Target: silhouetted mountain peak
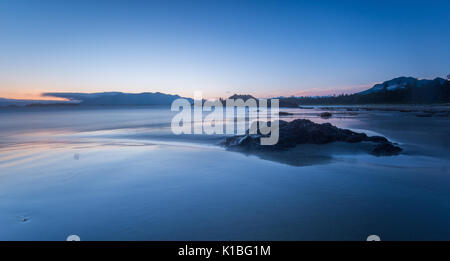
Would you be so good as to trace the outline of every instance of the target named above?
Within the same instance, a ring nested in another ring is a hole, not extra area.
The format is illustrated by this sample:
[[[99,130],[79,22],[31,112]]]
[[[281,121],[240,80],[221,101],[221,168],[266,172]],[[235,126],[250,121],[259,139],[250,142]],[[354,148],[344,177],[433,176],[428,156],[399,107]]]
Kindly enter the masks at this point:
[[[386,91],[403,90],[408,88],[417,87],[424,87],[428,86],[434,82],[434,83],[442,85],[447,81],[441,78],[436,78],[432,80],[424,79],[419,79],[411,77],[398,77],[393,79],[386,81],[380,84],[377,84],[368,90],[357,93],[358,94],[365,94],[376,93]]]
[[[336,96],[308,97],[284,98],[280,98],[280,107],[297,107],[301,105],[312,105],[351,104],[409,104],[450,103],[450,81],[438,77],[432,80],[426,79],[419,79],[411,77],[398,77],[373,86],[373,87],[365,91],[353,94],[344,94]]]
[[[231,96],[230,95],[229,99],[241,99],[245,101],[249,99],[257,99],[253,96],[248,94],[240,95],[242,94],[235,94]]]
[[[107,92],[106,92],[100,93],[44,93],[43,96],[47,96],[63,98],[80,101],[80,105],[170,105],[175,99],[182,98],[178,95],[174,95],[166,94],[158,92],[154,93],[150,92],[138,93]],[[192,99],[188,98],[187,99],[192,102]]]

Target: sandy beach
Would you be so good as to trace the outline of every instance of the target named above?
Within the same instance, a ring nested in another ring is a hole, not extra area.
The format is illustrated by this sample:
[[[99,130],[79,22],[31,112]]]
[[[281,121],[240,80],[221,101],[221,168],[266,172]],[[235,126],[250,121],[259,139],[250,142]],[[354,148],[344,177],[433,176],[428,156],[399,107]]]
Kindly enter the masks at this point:
[[[130,108],[4,109],[0,111],[0,240],[64,240],[68,235],[76,234],[85,240],[363,240],[370,234],[376,234],[387,240],[449,240],[450,230],[450,146],[448,136],[450,132],[449,117],[418,117],[409,107],[398,110],[349,110],[340,108],[282,109],[293,114],[281,118],[288,121],[299,118],[309,119],[319,123],[328,122],[339,127],[364,132],[370,135],[382,135],[401,145],[404,150],[399,156],[377,157],[362,152],[356,147],[346,147],[341,144],[298,146],[303,157],[295,157],[295,165],[289,158],[290,152],[280,156],[260,156],[228,151],[217,144],[224,138],[219,136],[176,136],[170,132],[171,112],[164,108],[141,107]],[[325,110],[333,114],[332,118],[324,119],[318,115]]]

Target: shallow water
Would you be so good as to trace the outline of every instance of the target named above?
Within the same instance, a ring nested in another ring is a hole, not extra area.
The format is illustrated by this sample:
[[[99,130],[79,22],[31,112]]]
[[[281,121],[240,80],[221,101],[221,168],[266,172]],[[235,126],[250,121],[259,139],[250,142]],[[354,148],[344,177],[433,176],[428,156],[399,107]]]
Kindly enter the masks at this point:
[[[281,156],[251,155],[227,151],[217,145],[223,136],[191,135],[174,136],[169,129],[173,113],[164,108],[138,107],[120,108],[0,109],[0,240],[64,240],[68,235],[77,234],[84,240],[365,240],[368,235],[377,234],[384,240],[450,240],[450,119],[445,117],[419,118],[410,113],[375,111],[363,111],[352,113],[337,110],[331,119],[321,119],[318,115],[323,109],[282,109],[295,114],[281,119],[307,118],[317,122],[329,122],[339,127],[362,131],[372,135],[382,135],[400,144],[405,149],[401,155],[392,157],[377,157],[337,144],[301,147],[304,158],[288,152]],[[311,153],[325,158],[310,158]],[[292,159],[300,163],[292,165]]]

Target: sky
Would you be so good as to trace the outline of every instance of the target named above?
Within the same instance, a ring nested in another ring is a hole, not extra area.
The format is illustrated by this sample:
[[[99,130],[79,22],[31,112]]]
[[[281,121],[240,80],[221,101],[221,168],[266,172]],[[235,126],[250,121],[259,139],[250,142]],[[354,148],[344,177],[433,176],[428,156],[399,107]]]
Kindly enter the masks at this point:
[[[0,98],[39,99],[42,92],[101,92],[105,91],[140,92],[160,92],[191,97],[195,91],[201,91],[206,98],[227,97],[235,93],[246,94],[262,97],[341,94],[364,90],[377,83],[401,76],[424,78],[446,77],[450,72],[450,1],[382,1],[270,1],[260,0],[248,1],[216,0],[206,1],[176,0],[158,1],[124,1],[106,0],[92,1],[0,0]]]

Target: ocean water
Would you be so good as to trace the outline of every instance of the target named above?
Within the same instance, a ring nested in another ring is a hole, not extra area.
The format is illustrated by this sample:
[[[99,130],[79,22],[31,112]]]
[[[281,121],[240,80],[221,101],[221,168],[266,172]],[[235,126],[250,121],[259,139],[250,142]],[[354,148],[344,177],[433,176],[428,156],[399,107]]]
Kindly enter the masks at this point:
[[[339,127],[362,131],[372,135],[382,135],[399,144],[404,150],[401,155],[390,157],[375,157],[364,152],[364,148],[335,144],[320,146],[299,146],[300,153],[288,152],[277,155],[252,155],[228,151],[221,147],[222,135],[173,135],[170,128],[170,122],[174,113],[165,108],[152,107],[29,108],[0,110],[0,240],[65,240],[69,235],[76,234],[83,240],[363,240],[369,235],[379,235],[382,240],[450,240],[450,119],[446,117],[419,118],[412,113],[377,111],[360,111],[351,113],[344,110],[333,111],[333,117],[326,120],[317,116],[323,109],[282,109],[294,113],[282,120],[305,118],[318,122],[329,122]]]

